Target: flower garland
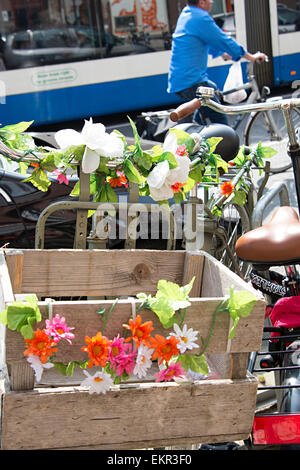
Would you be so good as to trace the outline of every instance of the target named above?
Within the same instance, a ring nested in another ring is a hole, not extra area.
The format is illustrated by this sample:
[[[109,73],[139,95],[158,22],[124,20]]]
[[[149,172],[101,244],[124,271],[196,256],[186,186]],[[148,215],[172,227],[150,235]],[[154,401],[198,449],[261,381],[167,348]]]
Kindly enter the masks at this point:
[[[231,287],[229,298],[223,300],[213,315],[211,328],[207,339],[202,338],[199,332],[189,328],[185,322],[187,308],[191,305],[189,295],[194,281],[194,277],[189,284],[181,287],[174,283],[164,280],[158,281],[158,288],[155,296],[148,296],[142,293],[136,296],[142,301],[137,310],[149,309],[155,313],[164,328],[174,328],[166,337],[160,334],[155,334],[152,321],[143,322],[140,314],[134,314],[127,323],[122,325],[125,333],[109,339],[99,331],[92,337],[87,336],[81,350],[87,354],[87,359],[79,362],[71,362],[66,365],[55,361],[55,356],[62,340],[71,345],[75,336],[73,332],[74,328],[67,325],[65,318],[56,314],[54,318],[46,318],[45,328],[33,330],[32,325],[41,321],[42,317],[37,304],[37,299],[33,296],[28,296],[25,302],[16,301],[0,313],[0,321],[10,329],[19,331],[24,336],[25,346],[24,355],[35,374],[36,381],[40,382],[45,369],[55,368],[65,375],[72,375],[76,365],[83,369],[84,379],[80,384],[91,393],[105,393],[113,386],[134,377],[136,381],[144,378],[149,374],[154,362],[159,369],[154,374],[156,382],[180,381],[184,380],[193,381],[208,375],[210,371],[205,355],[206,350],[211,339],[217,315],[221,312],[227,311],[232,319],[232,328],[228,339],[234,338],[237,323],[241,317],[247,317],[251,312],[257,300],[251,293],[244,291],[235,292]],[[198,335],[203,349],[197,354],[193,354],[194,350],[199,349]],[[107,318],[103,317],[103,328],[112,312],[112,307],[108,313]],[[92,375],[85,369],[97,369]],[[101,310],[100,315],[106,313]]]
[[[32,137],[24,133],[33,122],[22,122],[0,128],[0,153],[8,159],[18,161],[23,175],[31,164],[35,169],[24,181],[29,182],[42,191],[47,191],[53,180],[57,179],[60,184],[69,184],[71,175],[77,174],[77,165],[81,162],[82,172],[90,174],[90,194],[96,202],[118,202],[115,188],[128,187],[129,182],[138,184],[140,196],[149,196],[160,204],[169,204],[170,199],[179,204],[186,199],[187,195],[195,185],[212,183],[221,185],[220,174],[227,173],[229,166],[216,152],[216,148],[222,138],[216,137],[205,140],[195,134],[191,135],[175,127],[170,130],[163,144],[158,144],[146,151],[142,149],[141,139],[133,122],[129,117],[135,140],[135,145],[128,145],[125,136],[116,130],[108,134],[104,125],[100,123],[93,123],[92,119],[85,121],[81,132],[70,129],[62,129],[55,133],[55,138],[58,148],[37,147]],[[239,186],[220,190],[232,201],[243,204],[246,199],[242,197],[243,189]],[[239,168],[247,159],[242,147],[238,156],[230,163]],[[80,189],[80,181],[70,187],[71,195],[78,196]],[[260,156],[265,152],[260,147]]]

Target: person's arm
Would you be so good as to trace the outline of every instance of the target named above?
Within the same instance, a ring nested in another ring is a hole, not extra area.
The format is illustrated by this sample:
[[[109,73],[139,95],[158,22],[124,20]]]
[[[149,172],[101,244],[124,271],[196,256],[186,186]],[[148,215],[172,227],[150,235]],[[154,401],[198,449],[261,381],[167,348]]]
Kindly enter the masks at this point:
[[[250,61],[252,62],[259,61],[264,62],[266,60],[267,56],[263,53],[258,51],[254,54],[247,52],[246,53],[244,56],[245,59]]]

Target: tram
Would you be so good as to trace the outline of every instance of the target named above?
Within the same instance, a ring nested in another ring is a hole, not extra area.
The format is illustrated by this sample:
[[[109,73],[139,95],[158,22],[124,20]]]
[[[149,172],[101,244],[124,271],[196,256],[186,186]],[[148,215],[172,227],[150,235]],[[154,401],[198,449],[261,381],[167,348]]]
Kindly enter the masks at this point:
[[[185,0],[29,0],[0,0],[0,124],[5,125],[25,120],[33,121],[36,126],[67,121],[170,106],[178,104],[178,96],[167,93],[167,78],[172,37],[178,15],[185,4]],[[295,84],[300,78],[300,0],[215,0],[212,13],[217,23],[229,34],[251,51],[261,50],[269,55],[270,61],[264,70],[261,82],[272,87],[284,84]],[[210,78],[222,87],[226,78],[230,64],[218,58],[209,60]]]

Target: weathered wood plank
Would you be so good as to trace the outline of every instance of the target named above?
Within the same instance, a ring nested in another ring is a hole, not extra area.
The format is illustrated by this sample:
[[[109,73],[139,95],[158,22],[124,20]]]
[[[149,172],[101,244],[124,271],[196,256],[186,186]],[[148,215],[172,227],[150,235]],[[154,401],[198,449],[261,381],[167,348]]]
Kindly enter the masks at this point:
[[[153,443],[162,443],[170,445],[187,440],[194,443],[213,438],[214,442],[221,442],[233,435],[238,439],[248,435],[251,431],[255,406],[257,383],[253,378],[240,381],[223,380],[217,381],[201,381],[190,384],[179,385],[173,382],[168,384],[156,383],[142,385],[138,387],[117,388],[104,395],[91,395],[79,387],[62,389],[58,392],[53,389],[40,389],[29,392],[8,393],[4,398],[4,413],[5,417],[2,436],[3,449],[9,449],[92,448],[110,449],[133,448],[143,448]]]
[[[24,250],[24,258],[22,292],[32,292],[34,287],[35,292],[39,297],[82,296],[109,296],[134,295],[138,292],[156,293],[157,283],[160,279],[167,279],[181,285],[182,281],[185,251],[131,250]]]
[[[202,254],[191,252],[187,252],[185,258],[184,271],[183,276],[183,280],[182,285],[187,285],[195,275],[195,278],[192,289],[190,293],[190,297],[195,297],[197,298],[201,296],[201,291],[202,281],[204,262],[204,258]]]
[[[16,294],[21,293],[22,284],[23,266],[23,252],[20,250],[4,250],[5,258],[10,277],[13,291],[15,295]]]

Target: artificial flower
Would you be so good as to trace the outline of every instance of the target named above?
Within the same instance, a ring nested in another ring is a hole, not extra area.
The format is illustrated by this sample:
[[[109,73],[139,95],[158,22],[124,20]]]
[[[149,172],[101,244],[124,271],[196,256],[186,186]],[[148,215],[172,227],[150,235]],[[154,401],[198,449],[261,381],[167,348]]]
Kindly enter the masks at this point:
[[[85,149],[82,161],[82,169],[84,173],[91,173],[98,168],[100,161],[100,156],[111,158],[123,158],[124,146],[122,139],[115,133],[109,134],[105,132],[105,126],[100,123],[93,123],[91,118],[88,122],[86,119],[81,133],[71,129],[61,130],[55,133],[55,138],[60,148],[64,149],[73,146],[85,145]]]
[[[179,363],[170,363],[166,369],[162,369],[158,372],[153,375],[157,377],[156,382],[160,382],[165,381],[165,382],[170,381],[176,378],[180,378],[184,377],[186,373],[182,366],[181,367],[181,362],[177,362]]]
[[[234,190],[234,184],[233,186],[231,179],[230,181],[226,181],[220,186],[221,194],[224,195],[228,197]]]
[[[176,153],[176,155],[182,156],[187,155],[187,150],[185,144],[181,144],[183,145],[178,146],[175,153]]]
[[[44,364],[47,362],[48,358],[52,356],[54,352],[57,352],[57,348],[54,348],[55,343],[52,338],[48,337],[44,330],[37,329],[34,333],[34,337],[31,339],[24,339],[28,346],[24,353],[25,356],[29,356],[33,354],[40,358],[41,362]]]
[[[87,378],[82,381],[81,386],[89,388],[89,394],[96,393],[98,394],[101,393],[105,394],[113,385],[113,381],[110,375],[106,373],[102,370],[103,371],[97,371],[94,375],[90,375],[87,371],[83,370],[83,372],[86,376]]]
[[[147,370],[152,367],[152,362],[151,357],[155,349],[151,349],[146,346],[142,344],[141,344],[138,349],[136,360],[136,364],[134,369],[133,374],[141,378],[145,376],[146,376]]]
[[[170,336],[175,336],[179,341],[178,345],[177,346],[181,354],[183,354],[187,349],[192,350],[193,348],[197,348],[199,347],[194,341],[198,340],[197,339],[198,331],[195,331],[191,328],[187,329],[187,325],[185,324],[182,329],[180,328],[178,324],[174,324],[173,326],[175,333],[170,333]]]
[[[58,343],[61,339],[65,339],[71,344],[72,344],[70,340],[74,338],[74,334],[70,332],[75,328],[69,328],[66,323],[64,317],[60,317],[57,313],[54,318],[51,320],[46,319],[46,327],[45,331],[48,336],[52,336],[55,343]]]
[[[179,354],[179,350],[177,346],[179,342],[179,340],[173,336],[167,339],[160,335],[156,334],[154,338],[150,337],[149,339],[152,347],[154,348],[154,352],[152,356],[152,360],[159,359],[158,363],[160,364],[165,360],[167,364],[173,356]]]
[[[54,367],[54,363],[47,362],[43,364],[40,359],[36,355],[32,354],[27,357],[27,360],[30,365],[34,371],[35,375],[36,382],[40,382],[44,369],[48,369]]]
[[[187,182],[190,169],[190,160],[186,153],[185,146],[178,146],[177,137],[174,133],[169,133],[166,138],[163,147],[165,151],[173,152],[177,163],[177,168],[170,169],[169,164],[167,160],[158,163],[150,173],[147,178],[147,182],[149,187],[151,197],[156,201],[167,200],[173,198],[174,192],[178,192],[179,184],[183,184]],[[183,189],[181,185],[179,189]]]
[[[204,373],[199,372],[195,372],[190,369],[188,369],[186,373],[186,379],[190,381],[194,381],[203,379],[208,377],[209,374],[207,375],[202,374]],[[210,369],[209,372],[210,374]]]
[[[60,182],[58,183],[61,184],[65,183],[67,186],[69,183],[69,181],[67,175],[63,172],[62,172],[58,169],[55,170],[51,173],[58,178],[56,179]]]
[[[129,330],[131,330],[132,334],[130,337],[125,339],[125,342],[130,342],[128,341],[134,340],[136,344],[137,347],[139,347],[141,343],[148,345],[150,336],[151,333],[154,329],[152,325],[152,321],[149,321],[142,323],[142,319],[140,315],[137,315],[136,319],[134,322],[131,318],[129,321],[129,325],[123,323],[123,327]]]
[[[118,366],[118,360],[121,355],[124,354],[126,350],[124,342],[124,338],[121,338],[119,334],[117,337],[113,339],[110,349],[108,357],[112,367],[115,368]]]
[[[125,351],[119,355],[116,359],[117,365],[112,366],[114,371],[115,369],[117,377],[118,376],[122,376],[122,375],[125,371],[128,376],[132,374],[135,367],[135,361],[137,353],[137,350],[132,351],[132,344],[125,344]]]
[[[87,352],[90,359],[88,363],[88,367],[90,368],[94,365],[97,366],[101,365],[103,368],[108,360],[111,343],[112,342],[102,335],[99,331],[96,335],[91,338],[86,335],[85,339],[87,346],[81,348],[82,351]]]
[[[117,170],[116,173],[117,176],[115,177],[108,177],[107,179],[112,188],[114,188],[124,186],[127,188],[128,187],[128,183],[125,175],[123,171]]]

